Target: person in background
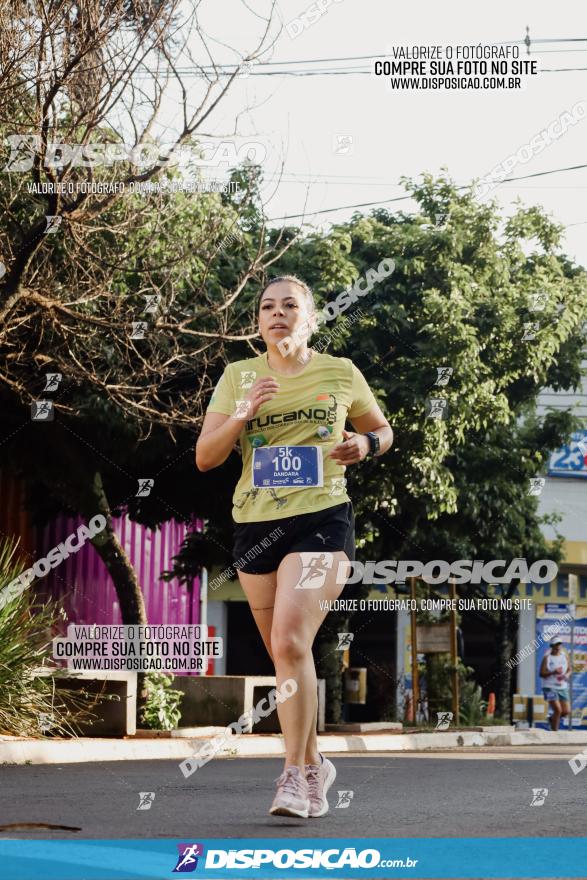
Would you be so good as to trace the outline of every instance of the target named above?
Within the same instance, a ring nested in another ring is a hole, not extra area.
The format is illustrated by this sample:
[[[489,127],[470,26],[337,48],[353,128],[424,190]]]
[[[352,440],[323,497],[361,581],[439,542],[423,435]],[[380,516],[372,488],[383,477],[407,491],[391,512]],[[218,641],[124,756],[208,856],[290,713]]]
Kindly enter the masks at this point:
[[[570,709],[570,701],[568,684],[571,674],[570,665],[566,653],[562,648],[563,642],[558,636],[550,641],[550,648],[542,659],[539,675],[543,680],[543,689],[544,697],[548,702],[551,710],[550,719],[551,730],[555,731],[559,729],[560,719],[569,715]]]

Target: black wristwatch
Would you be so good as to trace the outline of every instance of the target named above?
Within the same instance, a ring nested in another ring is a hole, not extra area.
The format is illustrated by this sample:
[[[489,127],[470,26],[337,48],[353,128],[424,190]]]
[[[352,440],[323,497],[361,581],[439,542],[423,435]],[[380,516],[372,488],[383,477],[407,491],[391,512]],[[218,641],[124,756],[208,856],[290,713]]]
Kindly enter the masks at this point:
[[[368,437],[370,449],[369,454],[373,456],[377,456],[380,451],[380,442],[379,438],[377,434],[373,432],[367,432],[364,436]]]

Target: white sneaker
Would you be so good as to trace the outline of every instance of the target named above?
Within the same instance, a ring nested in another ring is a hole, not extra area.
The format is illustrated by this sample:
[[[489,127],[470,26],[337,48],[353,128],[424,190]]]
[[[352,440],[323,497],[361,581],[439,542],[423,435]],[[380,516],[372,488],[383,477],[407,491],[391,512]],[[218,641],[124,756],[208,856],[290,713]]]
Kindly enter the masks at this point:
[[[335,780],[336,776],[336,769],[331,761],[320,754],[321,760],[321,764],[313,764],[305,765],[306,779],[308,784],[310,807],[308,816],[316,818],[325,815],[329,809],[329,805],[326,796],[329,789]]]
[[[297,766],[286,767],[277,780],[277,792],[269,813],[273,815],[291,816],[304,818],[308,817],[310,804],[309,800],[308,783]]]

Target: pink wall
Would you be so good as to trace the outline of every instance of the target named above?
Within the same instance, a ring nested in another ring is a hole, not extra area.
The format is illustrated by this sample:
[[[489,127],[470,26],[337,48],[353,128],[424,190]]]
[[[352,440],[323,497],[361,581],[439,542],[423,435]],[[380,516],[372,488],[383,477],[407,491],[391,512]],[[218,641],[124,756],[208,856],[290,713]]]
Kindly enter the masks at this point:
[[[152,531],[125,518],[113,519],[114,528],[135,570],[144,595],[148,623],[199,623],[199,578],[195,579],[190,585],[180,584],[177,579],[167,582],[160,579],[160,572],[171,569],[173,556],[179,551],[184,537],[191,526],[174,521],[165,522],[160,529]],[[68,614],[69,622],[84,624],[117,624],[122,622],[117,597],[108,572],[95,550],[88,541],[82,549],[65,560],[39,582],[39,590],[61,601]],[[60,517],[43,529],[34,529],[35,558],[44,557],[47,552],[76,531],[83,519]]]

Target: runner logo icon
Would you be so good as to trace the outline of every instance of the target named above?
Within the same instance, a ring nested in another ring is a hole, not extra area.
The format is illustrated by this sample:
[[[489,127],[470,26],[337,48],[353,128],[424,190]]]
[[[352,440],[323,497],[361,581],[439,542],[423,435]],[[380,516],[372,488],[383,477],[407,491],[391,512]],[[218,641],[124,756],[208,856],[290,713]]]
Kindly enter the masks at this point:
[[[246,390],[250,389],[254,383],[256,376],[256,371],[241,371],[240,374],[241,378],[240,385],[241,389]]]
[[[548,788],[533,788],[532,790],[533,794],[530,806],[542,806],[545,802],[546,798],[548,795]]]
[[[444,730],[448,729],[453,718],[453,713],[446,711],[444,712],[437,712],[437,717],[438,719],[435,730]]]
[[[351,790],[343,790],[338,792],[338,800],[334,808],[347,808],[350,806],[352,798],[354,797],[354,792]]]
[[[175,873],[186,873],[195,871],[198,863],[198,857],[203,856],[204,849],[202,844],[198,843],[181,843],[177,844],[179,852],[177,863],[173,871]]]
[[[328,570],[332,569],[333,559],[333,554],[330,552],[300,552],[300,556],[302,565],[302,571],[298,582],[295,589],[320,589],[324,584]]]

